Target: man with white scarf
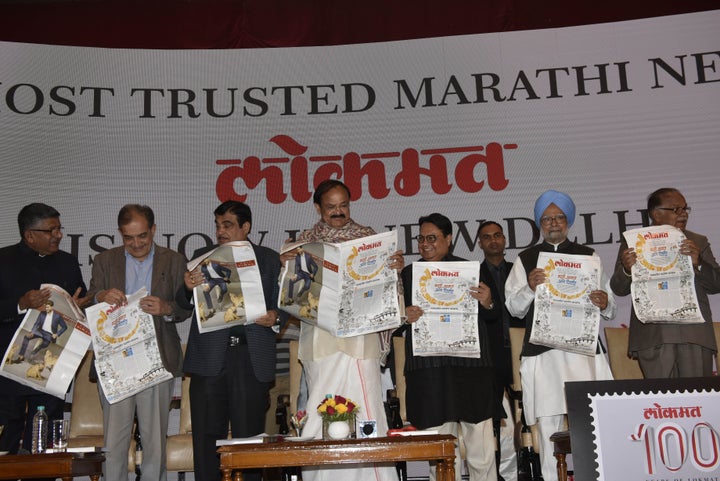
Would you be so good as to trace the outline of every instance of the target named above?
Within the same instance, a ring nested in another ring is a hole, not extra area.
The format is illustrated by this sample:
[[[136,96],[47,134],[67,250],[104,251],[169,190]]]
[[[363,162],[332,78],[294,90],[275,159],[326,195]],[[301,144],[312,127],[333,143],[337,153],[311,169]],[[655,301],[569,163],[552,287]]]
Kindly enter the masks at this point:
[[[302,362],[308,386],[308,409],[312,410],[321,403],[327,394],[340,394],[360,404],[364,418],[377,420],[377,433],[386,433],[388,428],[382,397],[380,362],[385,347],[378,332],[346,338],[340,338],[310,324],[302,323],[299,344],[299,358]],[[313,197],[315,208],[321,219],[310,229],[299,234],[299,240],[337,243],[376,234],[372,228],[357,224],[350,217],[350,192],[346,185],[336,180],[326,180],[318,185]],[[346,481],[397,481],[394,464],[365,464],[346,467],[336,466],[303,469],[302,476],[305,481],[341,480]],[[317,414],[312,412],[302,433],[320,438],[323,423]],[[389,259],[391,268],[400,270],[405,266],[401,251],[397,251]],[[295,250],[282,255],[283,262],[293,258],[297,254]]]

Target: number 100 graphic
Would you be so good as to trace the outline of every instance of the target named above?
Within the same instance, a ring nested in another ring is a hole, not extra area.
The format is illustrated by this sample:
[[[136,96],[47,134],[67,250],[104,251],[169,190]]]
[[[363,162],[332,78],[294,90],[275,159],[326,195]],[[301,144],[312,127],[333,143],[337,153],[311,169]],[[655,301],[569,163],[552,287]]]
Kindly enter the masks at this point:
[[[689,461],[698,471],[709,472],[716,471],[720,465],[720,435],[708,422],[700,422],[693,427],[689,435],[681,425],[671,422],[666,422],[655,427],[644,424],[638,424],[635,432],[628,437],[632,442],[644,443],[645,470],[648,475],[663,474],[658,472],[658,462],[666,469],[671,472],[677,472]]]

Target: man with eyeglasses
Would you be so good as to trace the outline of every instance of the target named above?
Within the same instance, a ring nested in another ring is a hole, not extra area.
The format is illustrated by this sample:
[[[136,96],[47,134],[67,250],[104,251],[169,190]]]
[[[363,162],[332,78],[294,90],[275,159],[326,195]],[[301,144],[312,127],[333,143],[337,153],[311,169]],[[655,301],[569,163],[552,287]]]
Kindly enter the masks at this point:
[[[682,230],[686,237],[681,244],[679,253],[691,257],[695,275],[694,281],[697,298],[701,313],[705,322],[699,324],[643,323],[638,320],[634,308],[631,309],[629,341],[628,349],[631,355],[637,358],[645,378],[667,378],[711,376],[713,356],[717,351],[708,294],[720,293],[720,268],[713,255],[707,237],[686,229],[689,215],[691,210],[682,194],[676,188],[660,188],[648,196],[647,211],[653,225],[670,225]],[[623,236],[621,243],[611,284],[614,294],[625,296],[631,293],[631,270],[637,259],[636,250],[629,248]]]
[[[505,286],[506,306],[513,316],[525,319],[526,331],[521,356],[521,372],[524,414],[528,425],[537,424],[542,472],[546,481],[557,481],[556,463],[550,438],[553,433],[566,428],[565,416],[567,412],[564,391],[565,381],[610,380],[612,376],[606,356],[598,342],[598,352],[594,357],[533,344],[529,340],[533,323],[535,289],[546,280],[543,268],[536,267],[540,252],[555,252],[573,255],[598,256],[592,248],[568,240],[568,232],[574,221],[576,206],[568,194],[549,189],[537,199],[534,209],[535,223],[542,230],[543,242],[521,252],[511,270]],[[593,305],[597,306],[603,319],[611,319],[615,317],[616,307],[607,277],[603,274],[601,280],[601,289],[591,291],[589,298]]]
[[[450,434],[457,437],[455,467],[455,479],[460,481],[462,476],[460,449],[464,445],[470,481],[494,481],[498,480],[495,462],[495,441],[493,435],[493,417],[500,409],[500,401],[495,392],[492,354],[486,328],[486,321],[497,319],[500,313],[500,306],[493,297],[488,286],[481,282],[469,289],[469,295],[478,302],[478,331],[480,354],[478,358],[450,356],[415,356],[413,352],[413,325],[424,313],[422,307],[413,303],[415,294],[411,288],[413,284],[413,268],[410,264],[401,271],[402,280],[405,287],[404,296],[408,326],[403,326],[405,333],[405,351],[406,407],[408,420],[417,428],[437,430],[441,434]],[[416,238],[421,259],[416,262],[452,262],[466,260],[452,254],[452,224],[449,218],[439,213],[432,213],[419,219],[420,234]],[[434,468],[430,473],[430,481],[435,481]]]
[[[48,289],[40,289],[41,284],[48,283],[60,286],[73,296],[82,307],[86,300],[80,298],[86,291],[77,258],[59,248],[63,236],[59,211],[43,203],[33,203],[22,208],[17,216],[21,239],[19,243],[0,249],[0,352],[5,352],[28,309],[44,310],[51,294]],[[4,377],[0,377],[0,425],[6,426],[0,440],[0,450],[14,454],[18,452],[20,439],[24,450],[30,451],[32,419],[39,405],[44,405],[50,420],[63,418],[64,400],[41,392]]]
[[[493,421],[498,448],[495,454],[499,480],[511,481],[517,479],[517,460],[514,444],[514,428],[508,396],[512,391],[510,387],[513,381],[512,364],[509,331],[509,327],[525,327],[524,320],[512,316],[505,306],[505,283],[513,264],[505,260],[506,239],[501,225],[493,221],[485,221],[478,228],[478,245],[484,253],[484,259],[480,267],[480,280],[488,286],[501,311],[498,319],[487,322],[487,330],[490,341],[490,349],[494,367],[494,372],[497,388],[498,404],[505,408],[496,414]],[[511,418],[510,422],[503,422],[503,418]]]

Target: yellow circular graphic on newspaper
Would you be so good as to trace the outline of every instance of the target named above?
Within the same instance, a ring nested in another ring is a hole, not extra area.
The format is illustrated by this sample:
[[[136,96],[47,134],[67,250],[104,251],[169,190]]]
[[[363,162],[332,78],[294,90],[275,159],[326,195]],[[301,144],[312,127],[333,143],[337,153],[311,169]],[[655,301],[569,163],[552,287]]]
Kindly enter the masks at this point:
[[[453,306],[461,302],[465,297],[467,289],[462,288],[464,283],[460,284],[442,275],[442,272],[435,272],[436,276],[427,268],[419,280],[420,295],[433,306],[447,307]]]
[[[97,327],[100,338],[109,344],[115,344],[124,342],[132,338],[139,328],[139,322],[136,318],[133,325],[130,324],[130,319],[126,316],[113,320],[113,325],[107,326],[108,316],[105,311],[100,311],[100,319],[98,320]]]
[[[635,247],[638,262],[650,271],[661,272],[665,272],[673,269],[678,261],[678,250],[671,247],[664,243],[661,245],[649,244],[643,235],[639,234]]]
[[[346,268],[349,276],[358,281],[362,281],[375,278],[382,270],[384,266],[384,261],[376,250],[364,256],[356,246],[352,246],[352,252],[346,262]]]
[[[546,286],[553,296],[561,299],[572,300],[582,297],[587,292],[587,283],[583,281],[577,273],[578,266],[571,266],[567,267],[557,266],[550,258],[544,268],[544,272],[546,277]]]

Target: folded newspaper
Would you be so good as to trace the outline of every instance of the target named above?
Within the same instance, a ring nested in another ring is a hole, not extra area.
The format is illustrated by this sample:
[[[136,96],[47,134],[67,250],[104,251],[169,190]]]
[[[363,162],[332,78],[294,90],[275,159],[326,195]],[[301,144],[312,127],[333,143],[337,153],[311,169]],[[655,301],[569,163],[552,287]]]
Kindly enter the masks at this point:
[[[90,344],[91,338],[85,317],[69,293],[60,287],[52,284],[42,284],[41,289],[50,289],[50,297],[43,310],[28,309],[7,350],[0,365],[0,375],[54,396],[63,399]]]
[[[307,323],[312,324],[338,337],[351,337],[398,327],[401,322],[397,285],[397,272],[388,266],[388,259],[397,249],[397,231],[390,231],[336,244],[319,242],[285,244],[280,253],[294,251],[295,257],[287,262],[281,275],[280,286],[279,308]]]

